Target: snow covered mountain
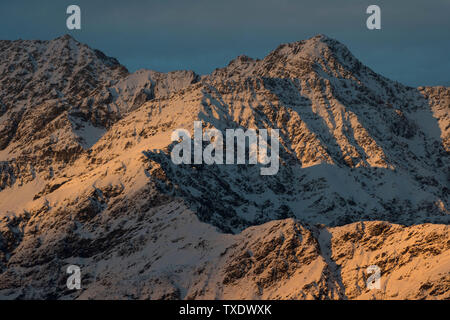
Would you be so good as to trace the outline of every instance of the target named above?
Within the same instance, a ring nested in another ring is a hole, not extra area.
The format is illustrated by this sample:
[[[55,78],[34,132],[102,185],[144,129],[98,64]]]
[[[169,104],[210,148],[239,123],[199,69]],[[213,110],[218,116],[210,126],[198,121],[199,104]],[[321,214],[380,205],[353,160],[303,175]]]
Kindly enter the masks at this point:
[[[380,76],[357,60],[344,45],[321,34],[308,40],[282,45],[260,61],[242,55],[209,75],[200,76],[190,71],[162,73],[143,69],[131,74],[117,61],[66,36],[50,41],[0,41],[0,298],[134,298],[138,299],[235,298],[353,299],[360,298],[450,298],[449,184],[450,180],[450,87],[411,88]],[[170,158],[172,132],[182,127],[190,131],[199,119],[205,128],[280,129],[280,171],[274,176],[260,176],[258,165],[174,165]],[[65,287],[65,268],[71,263],[82,267],[82,290],[72,291]],[[367,266],[378,265],[382,271],[381,290],[366,289]]]

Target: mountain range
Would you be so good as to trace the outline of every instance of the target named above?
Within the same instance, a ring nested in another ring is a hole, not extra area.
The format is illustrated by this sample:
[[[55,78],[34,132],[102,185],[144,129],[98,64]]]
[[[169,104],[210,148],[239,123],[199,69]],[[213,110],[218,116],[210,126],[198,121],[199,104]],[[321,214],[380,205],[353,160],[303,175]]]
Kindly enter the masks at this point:
[[[450,87],[408,87],[377,74],[354,57],[345,45],[322,34],[296,43],[282,44],[263,59],[240,56],[210,74],[201,76],[191,71],[158,72],[149,70],[130,72],[116,60],[65,35],[50,41],[0,41],[0,297],[7,299],[409,299],[450,299],[450,160]],[[175,143],[170,140],[173,131],[181,128],[193,132],[194,121],[201,121],[204,129],[279,129],[279,173],[261,177],[259,165],[173,164],[169,155]],[[67,265],[79,265],[82,273],[82,290],[70,290],[66,287]],[[381,269],[381,289],[370,290],[366,285],[371,264]]]

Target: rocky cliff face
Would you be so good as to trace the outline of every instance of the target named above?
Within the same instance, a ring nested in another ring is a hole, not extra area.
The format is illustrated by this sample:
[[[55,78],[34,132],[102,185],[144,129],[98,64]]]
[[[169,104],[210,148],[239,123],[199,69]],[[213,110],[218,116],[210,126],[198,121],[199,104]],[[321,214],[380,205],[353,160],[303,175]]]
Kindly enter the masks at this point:
[[[241,56],[209,75],[200,76],[186,70],[165,74],[143,69],[131,74],[115,60],[66,36],[50,41],[1,41],[0,49],[0,297],[8,298],[135,298],[169,299],[234,298],[355,299],[362,298],[395,299],[450,298],[449,129],[450,87],[410,88],[382,77],[360,63],[343,44],[321,35],[304,41],[282,45],[261,61]],[[193,131],[193,122],[201,120],[204,128],[280,129],[280,170],[275,176],[260,176],[259,165],[175,165],[170,161],[171,133],[179,127]],[[65,285],[65,266],[79,264],[83,273],[82,291],[69,291]],[[381,268],[381,289],[369,290],[365,285],[370,264]]]

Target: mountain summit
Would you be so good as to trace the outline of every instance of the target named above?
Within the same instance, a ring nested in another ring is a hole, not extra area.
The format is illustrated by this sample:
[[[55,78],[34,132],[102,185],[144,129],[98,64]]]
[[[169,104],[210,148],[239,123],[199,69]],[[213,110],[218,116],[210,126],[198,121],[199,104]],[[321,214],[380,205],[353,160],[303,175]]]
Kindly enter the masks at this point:
[[[355,58],[343,44],[320,34],[308,40],[282,45],[261,60],[240,56],[209,75],[200,76],[191,71],[157,72],[143,69],[131,74],[115,60],[67,36],[50,41],[0,41],[0,298],[124,298],[181,299],[208,298],[336,299],[377,297],[392,298],[449,298],[449,216],[450,87],[410,88],[375,73]],[[203,128],[228,129],[279,129],[280,169],[275,176],[260,176],[258,165],[174,165],[170,158],[172,131],[181,128],[193,132],[194,121],[202,121]],[[85,277],[80,292],[65,289],[65,265],[79,264]],[[365,287],[365,269],[371,264],[383,268],[384,289],[373,293]]]

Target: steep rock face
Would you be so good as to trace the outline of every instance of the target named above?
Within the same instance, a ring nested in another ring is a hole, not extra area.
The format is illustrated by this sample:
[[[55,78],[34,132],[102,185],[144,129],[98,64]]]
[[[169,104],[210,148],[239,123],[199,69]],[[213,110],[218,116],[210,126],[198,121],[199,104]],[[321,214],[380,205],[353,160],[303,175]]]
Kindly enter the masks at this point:
[[[450,263],[449,259],[450,235],[448,225],[437,225],[427,224],[408,227],[394,225],[384,222],[362,222],[330,229],[332,258],[340,268],[342,283],[346,289],[346,296],[350,299],[422,299],[427,298],[448,299],[450,294]],[[365,271],[369,265],[375,265],[381,270],[380,290],[364,290],[368,275]]]
[[[167,74],[144,70],[129,74],[115,61],[66,37],[42,44],[62,48],[59,56],[87,62],[89,72],[82,72],[79,86],[67,85],[87,63],[81,62],[66,72],[57,59],[53,67],[43,68],[49,78],[55,77],[59,97],[50,96],[35,80],[36,93],[43,92],[43,96],[36,105],[12,91],[8,81],[2,82],[0,127],[12,137],[0,153],[0,296],[8,298],[295,298],[296,299],[412,298],[448,298],[449,245],[449,207],[448,114],[450,88],[409,88],[378,75],[363,65],[339,42],[321,35],[301,42],[282,45],[261,61],[241,55],[224,68],[201,77],[187,70]],[[204,128],[280,129],[280,172],[273,176],[260,176],[260,165],[175,165],[169,160],[174,145],[169,138],[175,129],[183,128],[193,131],[193,121],[201,120]],[[83,291],[73,292],[65,287],[66,274],[64,269],[69,263],[83,267]],[[377,264],[382,270],[382,290],[368,290],[365,285],[367,266]],[[31,45],[27,42],[2,42],[5,49],[14,48],[5,64]],[[14,105],[24,112],[16,119]],[[23,86],[31,86],[31,78],[23,80]],[[46,57],[38,67],[54,58]]]

